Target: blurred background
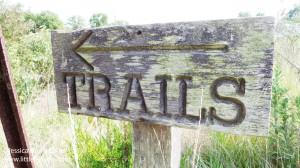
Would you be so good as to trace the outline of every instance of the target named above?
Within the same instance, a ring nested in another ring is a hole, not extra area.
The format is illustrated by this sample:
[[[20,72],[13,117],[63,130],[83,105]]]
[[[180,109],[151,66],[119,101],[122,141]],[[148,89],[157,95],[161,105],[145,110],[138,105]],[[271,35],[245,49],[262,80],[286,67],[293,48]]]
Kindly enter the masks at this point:
[[[130,123],[83,116],[73,116],[76,123],[72,126],[67,114],[57,112],[55,92],[53,84],[53,66],[51,50],[50,30],[64,30],[68,31],[85,28],[135,24],[143,24],[235,18],[240,17],[250,17],[273,16],[276,20],[275,45],[275,61],[272,91],[272,109],[270,123],[270,135],[266,137],[237,136],[215,132],[202,128],[197,131],[202,138],[192,141],[188,141],[182,154],[181,167],[272,167],[300,167],[300,136],[299,132],[300,116],[300,2],[295,0],[231,0],[219,1],[187,0],[183,1],[167,0],[137,1],[139,0],[87,0],[83,1],[57,0],[48,1],[44,0],[0,0],[0,26],[5,37],[9,58],[20,103],[22,107],[26,130],[28,133],[30,146],[33,154],[36,167],[75,167],[74,153],[71,145],[76,142],[78,148],[77,153],[80,167],[109,167],[113,168],[132,167],[131,138],[131,127]],[[3,131],[1,127],[0,132],[0,167],[13,167]],[[75,128],[76,139],[73,138],[70,129]]]

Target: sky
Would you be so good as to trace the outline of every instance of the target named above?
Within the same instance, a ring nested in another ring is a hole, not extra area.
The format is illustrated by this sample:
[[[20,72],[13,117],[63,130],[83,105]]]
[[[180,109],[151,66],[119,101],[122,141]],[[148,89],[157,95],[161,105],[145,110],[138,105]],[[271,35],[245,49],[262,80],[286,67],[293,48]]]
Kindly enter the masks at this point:
[[[257,13],[263,13],[268,16],[273,16],[277,18],[282,16],[282,12],[285,12],[292,8],[296,4],[300,4],[300,0],[6,0],[11,3],[19,3],[23,5],[25,9],[35,12],[39,12],[44,10],[48,10],[57,13],[62,20],[66,22],[67,18],[76,15],[83,16],[87,21],[92,14],[101,12],[107,14],[110,21],[118,20],[122,20],[126,21],[130,24],[144,24],[170,22],[189,21],[205,20],[220,19],[233,18],[237,17],[239,12],[248,12],[254,15]]]

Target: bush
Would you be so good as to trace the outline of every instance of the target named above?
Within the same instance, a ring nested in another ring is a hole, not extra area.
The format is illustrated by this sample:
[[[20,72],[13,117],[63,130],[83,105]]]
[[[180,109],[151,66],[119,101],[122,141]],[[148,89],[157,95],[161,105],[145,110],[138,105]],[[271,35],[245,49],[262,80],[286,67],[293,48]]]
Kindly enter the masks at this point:
[[[41,12],[36,14],[29,12],[25,14],[25,18],[26,22],[32,22],[33,24],[31,31],[32,32],[37,32],[44,29],[49,30],[63,29],[63,23],[55,13],[48,11],[43,11]]]
[[[76,134],[79,166],[85,168],[127,168],[132,167],[132,160],[131,147],[132,141],[131,124],[123,122],[118,122],[105,119],[93,119],[90,117],[90,121],[94,120],[98,121],[96,122],[91,122],[82,126],[83,122],[81,122],[76,129]],[[71,142],[69,142],[68,155],[75,163],[74,155],[72,150],[72,146]],[[92,131],[87,128],[90,127]],[[96,124],[98,123],[100,120],[100,124]]]
[[[40,90],[44,88],[53,81],[53,63],[51,54],[51,50],[50,33],[47,31],[41,31],[38,33],[32,33],[23,36],[23,38],[18,41],[14,41],[8,42],[7,46],[9,55],[9,59],[12,69],[13,78],[15,82],[16,87],[19,100],[23,103],[35,96]]]
[[[275,78],[273,82],[272,93],[273,93],[272,98],[272,113],[270,129],[270,136],[268,139],[269,144],[269,149],[268,154],[273,166],[278,167],[297,167],[299,160],[299,151],[300,149],[298,136],[299,120],[299,113],[300,109],[299,96],[294,100],[287,95],[287,89],[283,88],[279,83],[281,77],[281,73],[277,70],[275,73]]]
[[[23,103],[24,103],[31,99],[51,82],[53,81],[51,46],[50,35],[49,30],[54,29],[63,28],[63,23],[59,20],[58,16],[51,12],[46,11],[36,14],[32,13],[29,11],[24,11],[21,5],[9,5],[6,1],[0,0],[0,28],[3,32],[8,50],[10,64],[12,67],[13,78],[15,82],[19,99]]]
[[[25,21],[24,12],[22,6],[18,4],[19,5],[8,5],[7,1],[0,0],[0,29],[2,29],[2,32],[7,41],[17,41],[21,39],[23,35],[26,35],[30,30],[32,26],[32,22],[27,22]]]

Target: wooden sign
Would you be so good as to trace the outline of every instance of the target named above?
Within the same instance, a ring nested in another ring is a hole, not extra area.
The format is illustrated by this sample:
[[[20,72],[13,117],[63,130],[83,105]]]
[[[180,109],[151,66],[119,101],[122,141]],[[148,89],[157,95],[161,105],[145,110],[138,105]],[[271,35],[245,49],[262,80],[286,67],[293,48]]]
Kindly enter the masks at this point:
[[[196,128],[200,125],[206,125],[216,130],[239,134],[262,135],[267,135],[270,108],[273,56],[273,38],[274,20],[270,17],[252,18],[180,23],[158,24],[135,26],[122,26],[92,29],[69,32],[52,32],[52,38],[55,72],[55,80],[58,106],[60,111],[67,112],[68,108],[68,100],[67,93],[69,89],[69,101],[73,113],[113,119],[133,121],[141,121],[168,126],[175,126],[189,128]]]

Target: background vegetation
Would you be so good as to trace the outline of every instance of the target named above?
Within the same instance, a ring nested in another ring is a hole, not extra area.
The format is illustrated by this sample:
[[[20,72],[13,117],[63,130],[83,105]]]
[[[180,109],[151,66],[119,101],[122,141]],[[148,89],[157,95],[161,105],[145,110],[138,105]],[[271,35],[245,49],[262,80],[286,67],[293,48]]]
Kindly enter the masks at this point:
[[[84,123],[82,122],[76,129],[78,154],[78,158],[80,167],[93,167],[97,168],[101,167],[114,168],[127,168],[132,167],[132,163],[131,146],[132,142],[131,137],[132,132],[131,128],[131,124],[124,122],[113,121],[106,119],[95,119],[91,117],[86,121],[90,124],[80,125]],[[69,142],[68,156],[75,162],[74,154],[71,147],[71,142]]]
[[[14,80],[16,86],[18,97],[22,105],[24,113],[25,125],[29,134],[29,140],[31,148],[34,152],[35,161],[38,167],[55,167],[74,167],[74,154],[70,144],[73,143],[71,135],[67,136],[60,136],[70,134],[70,121],[66,114],[61,114],[56,111],[55,95],[53,91],[53,67],[50,35],[50,31],[60,29],[73,30],[86,27],[97,27],[107,25],[119,25],[128,24],[124,21],[119,21],[109,22],[108,18],[105,14],[99,13],[92,15],[89,21],[89,25],[79,16],[70,17],[65,25],[56,14],[49,11],[43,11],[39,13],[34,13],[23,10],[22,5],[10,5],[6,1],[0,1],[0,28],[5,38]],[[74,116],[76,123],[76,132],[80,167],[128,167],[132,164],[131,151],[131,129],[129,123],[110,121],[102,119],[96,125],[91,118],[80,116]],[[12,167],[11,162],[6,162],[1,158],[9,158],[9,154],[6,150],[7,148],[4,135],[0,130],[0,164],[6,167]],[[95,136],[95,130],[100,131],[98,135],[102,136]]]
[[[80,16],[71,16],[65,25],[57,15],[49,11],[45,11],[38,13],[23,10],[21,5],[10,5],[0,0],[0,25],[6,40],[11,65],[19,99],[25,112],[26,127],[29,132],[31,146],[37,150],[36,154],[38,158],[44,158],[37,161],[37,166],[42,167],[46,166],[51,167],[74,167],[75,162],[74,153],[72,149],[73,138],[63,136],[70,127],[69,118],[64,114],[60,114],[55,111],[55,96],[53,89],[53,77],[50,35],[50,30],[63,29],[73,30],[88,27],[95,27],[111,25],[123,25],[128,23],[124,21],[109,22],[109,18],[104,13],[97,13],[91,16],[88,23]],[[300,71],[299,63],[300,49],[300,6],[295,6],[295,8],[289,11],[277,25],[275,49],[277,65],[274,75],[271,124],[270,125],[270,137],[257,137],[237,136],[213,132],[209,133],[211,143],[197,151],[194,145],[183,154],[181,167],[292,167],[300,167],[299,125],[300,105],[299,89]],[[132,167],[131,140],[131,127],[129,123],[86,117],[74,116],[76,124],[75,128],[78,152],[79,167]],[[64,149],[61,154],[45,154],[43,150],[50,149],[55,147]],[[3,135],[0,134],[0,159],[4,155],[6,147]],[[67,157],[62,163],[58,164],[58,158],[53,165],[53,157]],[[247,17],[251,15],[246,12],[241,12],[238,17]],[[54,109],[45,110],[41,104],[47,104]],[[263,16],[261,12],[255,16]],[[52,160],[44,159],[48,157]]]

